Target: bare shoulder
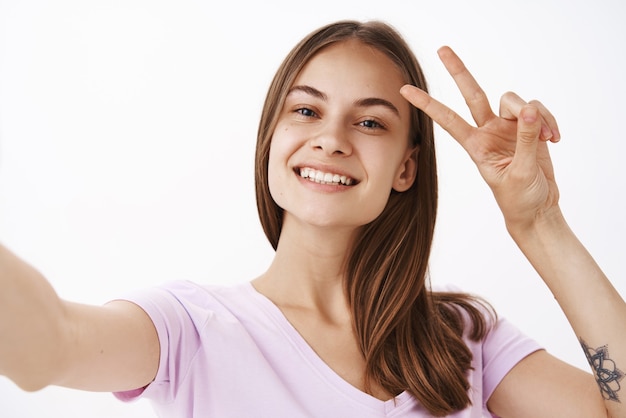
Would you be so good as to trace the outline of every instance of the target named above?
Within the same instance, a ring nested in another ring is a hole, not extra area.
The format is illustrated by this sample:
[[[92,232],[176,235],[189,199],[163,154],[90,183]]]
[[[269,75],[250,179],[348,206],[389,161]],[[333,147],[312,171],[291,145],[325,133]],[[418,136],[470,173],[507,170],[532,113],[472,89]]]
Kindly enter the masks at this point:
[[[575,367],[553,356],[544,350],[540,350],[531,354],[523,359],[507,374],[496,388],[488,402],[489,409],[494,413],[503,417],[531,417],[536,418],[561,416],[574,417],[606,417],[606,410],[593,376],[589,373]]]

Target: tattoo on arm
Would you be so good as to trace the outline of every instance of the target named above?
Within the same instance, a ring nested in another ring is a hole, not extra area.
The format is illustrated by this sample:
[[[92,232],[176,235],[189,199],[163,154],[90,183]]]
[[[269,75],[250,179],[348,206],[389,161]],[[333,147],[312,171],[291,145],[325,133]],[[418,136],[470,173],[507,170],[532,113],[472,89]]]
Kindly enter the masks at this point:
[[[618,369],[614,361],[610,359],[607,345],[594,349],[590,347],[580,338],[580,342],[587,359],[592,368],[601,393],[604,399],[620,402],[618,395],[620,388],[620,381],[625,377],[625,373]]]

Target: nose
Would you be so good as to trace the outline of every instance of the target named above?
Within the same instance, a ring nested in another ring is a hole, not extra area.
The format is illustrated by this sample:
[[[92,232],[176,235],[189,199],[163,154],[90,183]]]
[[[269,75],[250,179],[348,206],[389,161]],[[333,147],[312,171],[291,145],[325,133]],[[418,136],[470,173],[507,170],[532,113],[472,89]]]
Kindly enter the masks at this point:
[[[312,147],[323,152],[328,156],[349,156],[352,152],[352,145],[349,136],[348,129],[339,121],[335,122],[327,121],[312,138],[310,142]]]

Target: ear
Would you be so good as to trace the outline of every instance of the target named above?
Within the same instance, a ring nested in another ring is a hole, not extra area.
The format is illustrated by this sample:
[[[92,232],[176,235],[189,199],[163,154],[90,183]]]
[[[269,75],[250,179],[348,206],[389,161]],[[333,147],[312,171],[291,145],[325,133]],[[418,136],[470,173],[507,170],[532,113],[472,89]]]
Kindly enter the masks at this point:
[[[393,182],[393,189],[398,192],[404,192],[410,188],[416,179],[417,173],[417,156],[419,152],[419,147],[414,147],[407,150],[402,163],[399,167]]]

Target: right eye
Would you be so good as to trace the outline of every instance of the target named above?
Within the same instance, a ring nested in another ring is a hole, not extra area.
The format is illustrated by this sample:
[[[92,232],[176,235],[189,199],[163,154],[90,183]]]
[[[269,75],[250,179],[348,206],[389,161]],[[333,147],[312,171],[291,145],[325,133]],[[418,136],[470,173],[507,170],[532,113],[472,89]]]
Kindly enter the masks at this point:
[[[316,117],[317,117],[317,115],[312,109],[304,107],[302,107],[297,109],[294,111],[302,116],[309,118]]]

